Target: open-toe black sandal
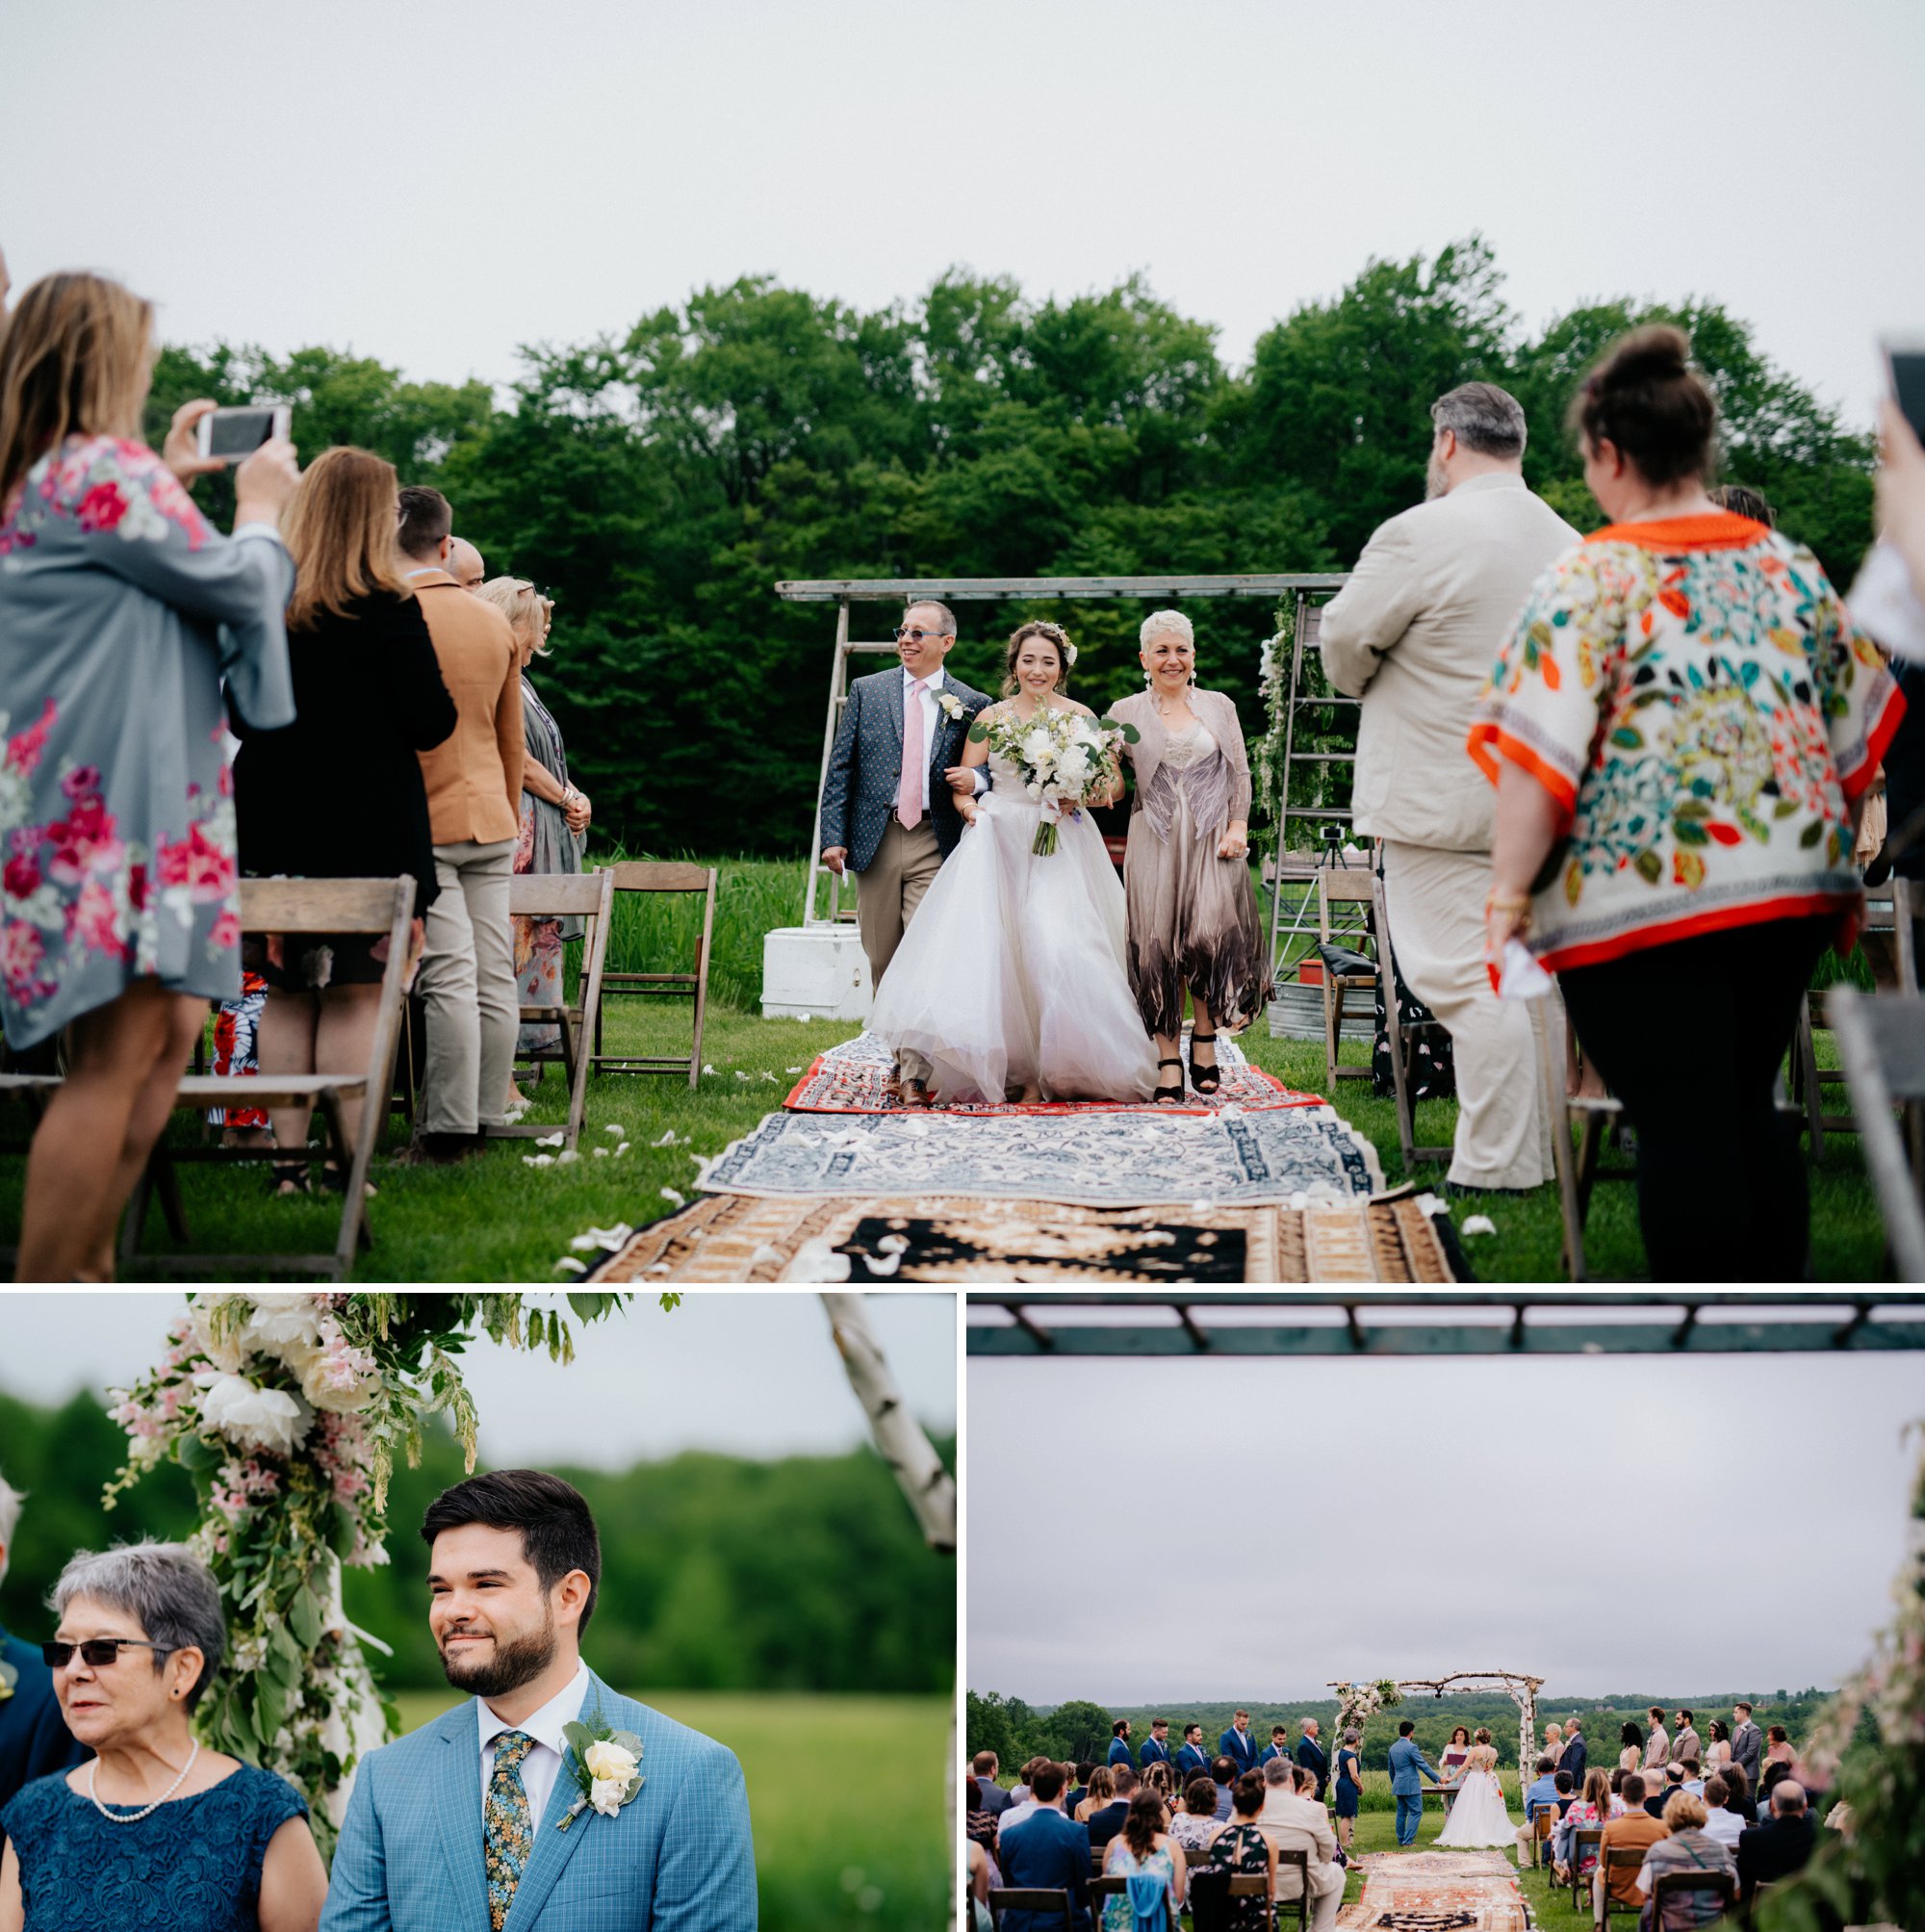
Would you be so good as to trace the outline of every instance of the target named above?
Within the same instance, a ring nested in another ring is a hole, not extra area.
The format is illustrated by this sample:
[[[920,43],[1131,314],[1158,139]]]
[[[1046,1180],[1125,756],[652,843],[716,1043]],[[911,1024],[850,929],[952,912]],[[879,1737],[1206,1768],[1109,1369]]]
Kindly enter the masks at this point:
[[[1218,1036],[1214,1033],[1207,1035],[1199,1035],[1192,1031],[1189,1068],[1191,1082],[1198,1094],[1207,1096],[1216,1095],[1220,1085],[1220,1069],[1217,1065],[1199,1066],[1194,1059],[1194,1049],[1197,1043],[1214,1043]]]
[[[270,1164],[270,1193],[278,1197],[286,1186],[298,1195],[311,1195],[313,1191],[307,1159],[276,1161]]]
[[[346,1172],[336,1161],[330,1159],[324,1163],[321,1174],[321,1184],[324,1191],[330,1194],[346,1196],[347,1181]],[[378,1197],[378,1190],[371,1181],[364,1184],[364,1197],[371,1199]]]
[[[1185,1096],[1185,1089],[1180,1079],[1175,1085],[1157,1085],[1151,1097],[1154,1102],[1160,1102],[1168,1098],[1181,1101]],[[1179,1057],[1159,1059],[1158,1066],[1176,1065],[1181,1072],[1184,1063]]]

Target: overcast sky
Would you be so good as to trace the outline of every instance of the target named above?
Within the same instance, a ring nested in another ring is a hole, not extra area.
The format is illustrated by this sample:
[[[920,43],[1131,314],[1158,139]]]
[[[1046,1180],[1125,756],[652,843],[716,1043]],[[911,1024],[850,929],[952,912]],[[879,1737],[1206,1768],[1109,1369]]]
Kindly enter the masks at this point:
[[[1544,1675],[1551,1695],[1681,1695],[1836,1686],[1889,1616],[1918,1445],[1900,1446],[1904,1422],[1925,1414],[1925,1383],[1917,1356],[1159,1362],[973,1357],[968,1360],[967,1648],[969,1686],[1040,1703],[1319,1697],[1330,1681],[1498,1668]]]
[[[496,1466],[556,1461],[617,1469],[695,1447],[765,1458],[792,1453],[836,1453],[867,1439],[866,1422],[844,1376],[818,1296],[695,1291],[668,1314],[645,1295],[601,1326],[577,1331],[578,1360],[566,1368],[483,1341],[467,1354],[467,1378],[480,1415],[482,1455]],[[184,1303],[178,1292],[99,1294],[70,1290],[39,1295],[0,1292],[0,1390],[45,1404],[130,1379],[157,1358],[167,1328]],[[953,1430],[956,1417],[955,1301],[947,1295],[870,1295],[873,1323],[914,1412],[934,1430]]]
[[[653,0],[423,0],[404,9],[343,0],[302,10],[240,0],[88,0],[58,7],[5,0],[0,236],[17,286],[56,267],[96,266],[158,299],[168,338],[350,347],[425,377],[512,379],[518,345],[612,332],[698,287],[755,271],[867,307],[916,295],[953,263],[1066,296],[1142,270],[1166,300],[1219,326],[1233,364],[1272,320],[1341,288],[1372,255],[1401,258],[1481,229],[1495,246],[1514,302],[1534,323],[1588,296],[1715,297],[1757,324],[1765,350],[1861,421],[1880,379],[1872,342],[1881,329],[1925,330],[1925,254],[1916,245],[1925,158],[1925,9],[1914,0],[1748,0],[1743,6],[1626,0],[1608,9],[1532,0],[1385,0],[1367,8],[1304,0],[973,0],[905,8],[894,0],[712,0],[700,8]]]

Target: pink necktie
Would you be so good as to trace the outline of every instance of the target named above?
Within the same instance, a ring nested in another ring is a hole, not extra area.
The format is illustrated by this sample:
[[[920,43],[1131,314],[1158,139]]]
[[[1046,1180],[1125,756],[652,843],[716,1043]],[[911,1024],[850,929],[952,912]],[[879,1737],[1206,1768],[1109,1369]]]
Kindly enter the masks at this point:
[[[913,830],[922,816],[922,768],[924,760],[924,723],[919,699],[927,681],[913,683],[904,703],[903,760],[898,794],[897,816],[905,829]]]

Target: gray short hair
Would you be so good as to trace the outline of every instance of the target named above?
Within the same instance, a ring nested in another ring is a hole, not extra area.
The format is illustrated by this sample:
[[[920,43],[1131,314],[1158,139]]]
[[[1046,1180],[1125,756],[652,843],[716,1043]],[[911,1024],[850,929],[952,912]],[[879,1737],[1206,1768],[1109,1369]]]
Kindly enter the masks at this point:
[[[1194,648],[1194,634],[1193,623],[1184,613],[1174,609],[1161,609],[1152,612],[1142,620],[1140,630],[1140,644],[1146,647],[1154,636],[1166,631],[1175,631]]]
[[[99,1552],[78,1552],[64,1568],[48,1605],[61,1617],[75,1599],[97,1601],[136,1620],[147,1639],[170,1652],[193,1646],[203,1653],[204,1666],[185,1700],[191,1713],[219,1668],[225,1649],[225,1630],[218,1587],[201,1558],[187,1545],[150,1540]],[[157,1651],[154,1664],[158,1671],[164,1660]]]
[[[1508,458],[1521,457],[1526,447],[1527,427],[1524,409],[1508,392],[1491,383],[1476,381],[1459,385],[1436,400],[1430,410],[1435,430],[1450,429],[1466,449],[1488,455]]]
[[[1266,1785],[1276,1786],[1295,1781],[1296,1767],[1293,1762],[1286,1757],[1280,1755],[1268,1761],[1263,1768]]]
[[[0,1476],[0,1582],[4,1582],[10,1562],[14,1533],[25,1495],[12,1488],[4,1479]]]
[[[1348,1747],[1354,1747],[1360,1742],[1361,1731],[1353,1726],[1345,1729],[1342,1733],[1341,1743]]]
[[[911,600],[906,605],[903,615],[905,622],[910,611],[919,607],[933,609],[940,614],[940,634],[955,636],[958,631],[957,621],[953,612],[946,605],[936,599],[919,597]]]

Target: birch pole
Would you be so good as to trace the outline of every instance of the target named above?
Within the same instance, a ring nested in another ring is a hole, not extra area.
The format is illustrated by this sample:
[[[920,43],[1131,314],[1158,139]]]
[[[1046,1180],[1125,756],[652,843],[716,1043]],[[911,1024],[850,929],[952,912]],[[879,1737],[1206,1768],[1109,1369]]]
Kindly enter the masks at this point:
[[[958,1512],[956,1485],[920,1425],[910,1410],[870,1323],[863,1295],[825,1292],[820,1296],[850,1383],[868,1420],[875,1448],[894,1473],[932,1551],[940,1556],[954,1556],[957,1547]],[[956,1801],[956,1736],[954,1709],[944,1774],[946,1835],[955,1885]]]

